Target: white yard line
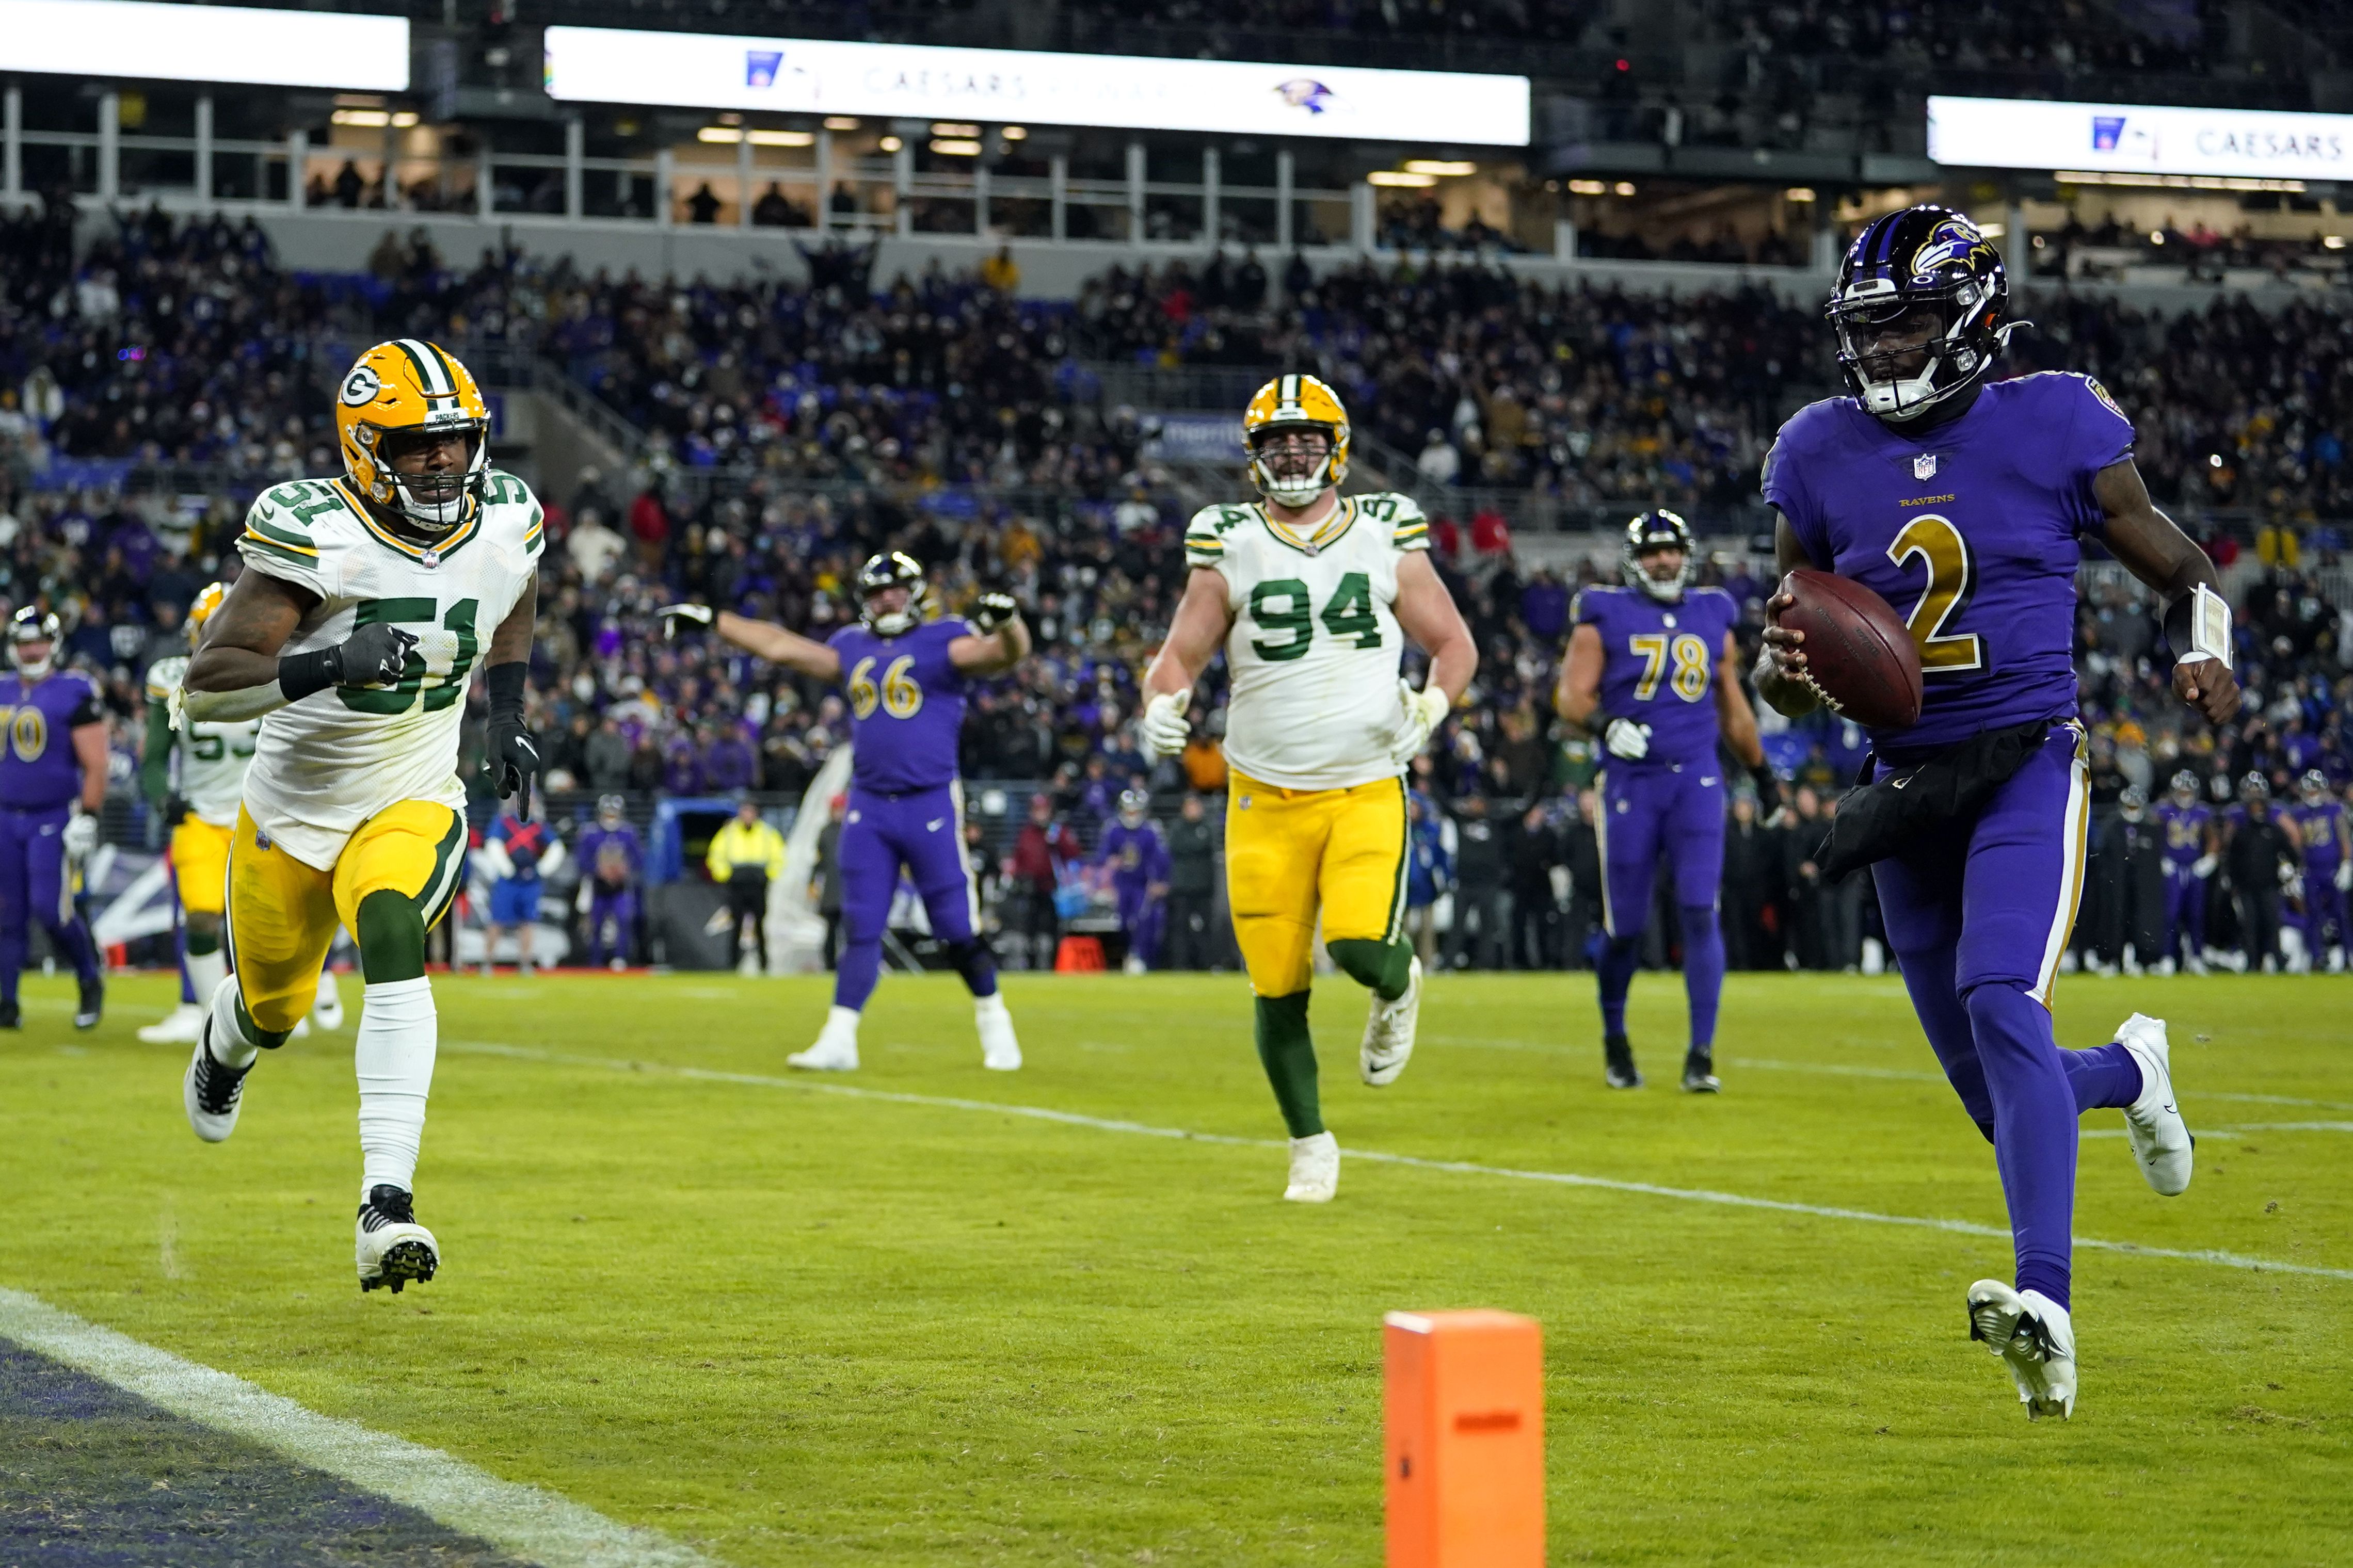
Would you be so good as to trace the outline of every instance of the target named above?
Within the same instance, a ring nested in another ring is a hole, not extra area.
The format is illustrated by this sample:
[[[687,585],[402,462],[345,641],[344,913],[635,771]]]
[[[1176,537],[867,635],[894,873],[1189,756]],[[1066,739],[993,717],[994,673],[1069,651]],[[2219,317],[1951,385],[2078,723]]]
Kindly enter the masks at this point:
[[[257,1442],[299,1462],[429,1516],[442,1524],[547,1568],[710,1568],[713,1561],[657,1532],[620,1524],[586,1507],[536,1488],[502,1480],[444,1452],[317,1413],[228,1373],[183,1359],[49,1305],[34,1296],[0,1287],[0,1336],[206,1426]]]
[[[868,1089],[817,1076],[786,1078],[551,1051],[490,1042],[444,1040],[440,1048],[533,1062],[671,1077],[694,1081],[781,1089],[895,1104],[995,1113],[1119,1133],[1251,1148],[1288,1148],[1284,1141],[1198,1132],[1050,1109],[972,1099]],[[1545,1183],[1712,1205],[1954,1233],[2010,1241],[2009,1230],[1960,1220],[1909,1216],[1567,1173],[1523,1170],[1466,1162],[1439,1160],[1347,1147],[1346,1159],[1448,1173]],[[2218,1265],[2234,1268],[2353,1280],[2353,1269],[2303,1265],[2216,1250],[2168,1248],[2077,1236],[2073,1245],[2082,1248]]]

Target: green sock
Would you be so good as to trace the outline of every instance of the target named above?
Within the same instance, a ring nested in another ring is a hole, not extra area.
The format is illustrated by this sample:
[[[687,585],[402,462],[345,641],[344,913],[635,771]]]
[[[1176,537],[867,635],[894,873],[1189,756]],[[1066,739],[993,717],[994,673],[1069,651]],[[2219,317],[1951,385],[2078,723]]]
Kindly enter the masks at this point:
[[[1256,997],[1256,1041],[1261,1061],[1292,1138],[1309,1137],[1324,1131],[1317,1090],[1317,1065],[1308,1022],[1309,992],[1303,991],[1284,997]]]
[[[1404,994],[1409,983],[1409,971],[1414,953],[1412,946],[1404,941],[1383,942],[1367,939],[1340,939],[1326,943],[1335,963],[1357,982],[1374,991],[1384,1001],[1394,1001]]]

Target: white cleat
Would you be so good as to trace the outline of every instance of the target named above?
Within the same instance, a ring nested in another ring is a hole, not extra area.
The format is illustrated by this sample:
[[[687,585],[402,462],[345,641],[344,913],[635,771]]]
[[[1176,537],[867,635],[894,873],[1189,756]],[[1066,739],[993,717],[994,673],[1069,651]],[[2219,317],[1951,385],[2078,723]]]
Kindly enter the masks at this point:
[[[1309,1137],[1292,1139],[1289,1180],[1283,1197],[1285,1201],[1306,1203],[1329,1203],[1335,1195],[1340,1157],[1335,1138],[1328,1131]]]
[[[2159,1195],[2179,1195],[2191,1184],[2195,1142],[2179,1110],[2169,1074],[2169,1049],[2165,1021],[2136,1013],[2119,1026],[2116,1037],[2139,1065],[2144,1081],[2141,1094],[2125,1111],[2131,1150],[2147,1183]]]
[[[309,1015],[309,1022],[321,1031],[331,1032],[340,1029],[344,1022],[344,1008],[338,991],[332,989],[332,976],[322,979],[322,986]]]
[[[1023,1066],[1023,1058],[1013,1023],[1001,994],[976,999],[976,1024],[982,1046],[984,1069],[995,1071],[1016,1071]]]
[[[789,1067],[810,1070],[840,1071],[856,1070],[860,1065],[857,1034],[860,1015],[853,1010],[837,1005],[832,1008],[817,1041],[807,1049],[786,1057]]]
[[[200,1036],[207,1013],[206,1009],[193,1003],[182,1003],[164,1019],[136,1030],[137,1038],[144,1043],[164,1045],[194,1043]]]
[[[251,1063],[243,1068],[230,1068],[213,1057],[208,1047],[209,1021],[202,1024],[188,1068],[184,1075],[184,1105],[192,1129],[202,1141],[216,1143],[227,1140],[235,1127],[240,1109],[243,1084],[251,1069]]]
[[[2006,1363],[2031,1420],[2053,1415],[2070,1419],[2077,1391],[2075,1348],[2069,1312],[2037,1290],[2019,1292],[1999,1280],[1980,1279],[1970,1288],[1967,1298],[1971,1340],[1984,1342]]]
[[[1423,989],[1423,972],[1418,955],[1410,960],[1408,989],[1394,1001],[1384,1001],[1377,995],[1373,998],[1360,1048],[1360,1078],[1367,1086],[1383,1087],[1394,1082],[1406,1068],[1415,1049],[1419,1006]]]
[[[412,1194],[389,1184],[377,1184],[358,1209],[355,1236],[355,1255],[360,1286],[364,1292],[387,1285],[396,1296],[407,1282],[431,1280],[440,1263],[437,1241],[428,1229],[415,1222]]]
[[[308,1037],[312,1031],[311,1017],[307,1015],[297,1021],[289,1036],[289,1039],[303,1039]]]

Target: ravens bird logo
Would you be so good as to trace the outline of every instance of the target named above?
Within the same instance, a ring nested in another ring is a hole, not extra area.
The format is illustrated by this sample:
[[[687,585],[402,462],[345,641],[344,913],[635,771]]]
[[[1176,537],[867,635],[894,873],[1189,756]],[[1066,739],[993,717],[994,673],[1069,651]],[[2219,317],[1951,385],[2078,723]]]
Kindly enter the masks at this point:
[[[1915,279],[1930,279],[1942,268],[1956,264],[1965,265],[1976,258],[1994,258],[1994,251],[1976,226],[1966,219],[1955,215],[1938,222],[1912,260],[1911,271]]]
[[[1302,77],[1292,79],[1279,85],[1275,89],[1290,107],[1305,109],[1311,115],[1321,115],[1337,101],[1336,95],[1324,84],[1314,79]]]

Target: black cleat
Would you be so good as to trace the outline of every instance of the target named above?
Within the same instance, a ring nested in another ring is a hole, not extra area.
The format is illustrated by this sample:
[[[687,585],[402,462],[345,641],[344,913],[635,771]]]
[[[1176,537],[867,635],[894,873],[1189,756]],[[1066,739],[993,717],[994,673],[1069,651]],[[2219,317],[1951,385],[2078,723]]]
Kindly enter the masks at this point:
[[[22,1028],[20,1003],[14,1000],[0,1001],[0,1028],[15,1030]]]
[[[415,1221],[412,1194],[388,1184],[373,1186],[368,1200],[358,1206],[355,1257],[363,1292],[388,1285],[396,1295],[410,1281],[429,1281],[437,1272],[439,1260],[437,1242],[429,1231]]]
[[[105,987],[101,975],[80,983],[78,1006],[73,1020],[75,1028],[86,1030],[96,1027],[102,1018]]]
[[[1629,1038],[1623,1035],[1605,1036],[1605,1081],[1611,1089],[1634,1089],[1641,1087],[1644,1080],[1635,1065]]]
[[[1714,1072],[1711,1052],[1693,1048],[1686,1056],[1682,1079],[1682,1088],[1685,1092],[1713,1094],[1720,1091],[1720,1083]]]

